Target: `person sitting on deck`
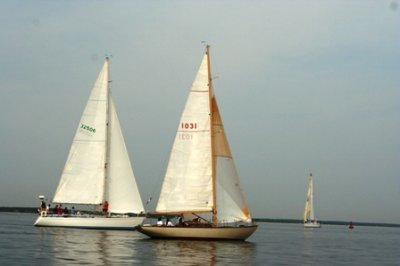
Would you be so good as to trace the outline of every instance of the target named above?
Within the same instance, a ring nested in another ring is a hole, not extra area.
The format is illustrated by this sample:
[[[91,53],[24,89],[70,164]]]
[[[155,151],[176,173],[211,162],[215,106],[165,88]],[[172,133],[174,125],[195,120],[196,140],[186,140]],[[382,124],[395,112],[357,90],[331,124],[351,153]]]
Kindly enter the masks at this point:
[[[163,222],[161,218],[158,218],[157,225],[158,226],[162,226],[163,224]]]
[[[168,218],[167,220],[167,224],[166,222],[167,226],[173,226],[173,224]]]
[[[61,203],[58,207],[57,212],[58,215],[62,215],[63,214],[63,210],[62,205]]]

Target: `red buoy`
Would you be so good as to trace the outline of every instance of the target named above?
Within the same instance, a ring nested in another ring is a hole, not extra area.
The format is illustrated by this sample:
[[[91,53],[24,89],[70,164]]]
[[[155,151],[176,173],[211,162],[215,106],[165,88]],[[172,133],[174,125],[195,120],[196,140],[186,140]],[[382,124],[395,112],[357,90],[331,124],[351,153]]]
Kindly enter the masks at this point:
[[[352,221],[350,221],[349,225],[349,229],[353,229],[354,227]]]

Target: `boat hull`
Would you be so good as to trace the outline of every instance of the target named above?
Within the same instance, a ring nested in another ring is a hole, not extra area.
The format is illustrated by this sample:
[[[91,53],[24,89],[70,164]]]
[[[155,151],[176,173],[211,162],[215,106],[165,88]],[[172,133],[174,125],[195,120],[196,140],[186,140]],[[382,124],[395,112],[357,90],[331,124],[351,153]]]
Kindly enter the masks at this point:
[[[138,231],[152,238],[161,239],[183,239],[214,240],[244,240],[254,233],[258,226],[256,225],[249,226],[231,227],[191,227],[169,226],[164,226],[145,225],[136,227]]]
[[[135,230],[135,227],[141,224],[146,217],[111,217],[89,216],[73,216],[39,216],[34,224],[35,226],[42,227],[68,227],[72,228],[93,229],[103,229],[126,230]]]
[[[307,228],[320,228],[321,226],[321,224],[317,222],[313,222],[309,223],[304,223],[304,227]]]

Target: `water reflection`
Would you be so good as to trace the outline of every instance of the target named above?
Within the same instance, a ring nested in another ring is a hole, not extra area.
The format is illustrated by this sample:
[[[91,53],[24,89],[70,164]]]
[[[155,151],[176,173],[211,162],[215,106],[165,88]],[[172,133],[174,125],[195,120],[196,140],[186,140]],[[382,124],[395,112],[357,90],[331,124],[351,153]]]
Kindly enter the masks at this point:
[[[232,263],[235,265],[251,265],[250,260],[255,252],[255,244],[249,242],[225,241],[200,241],[178,240],[155,240],[147,239],[140,242],[145,242],[149,247],[154,255],[154,265],[161,265],[221,265]]]
[[[55,265],[76,264],[103,265],[119,265],[123,264],[134,265],[221,265],[229,264],[242,265],[251,265],[256,253],[256,244],[250,242],[226,241],[199,241],[177,240],[154,240],[147,238],[135,231],[118,231],[96,230],[68,229],[64,228],[36,228],[38,232],[37,236],[40,243],[39,245],[45,249],[39,252],[45,261]]]
[[[303,251],[302,253],[303,257],[303,261],[302,265],[312,265],[314,256],[313,247],[313,241],[314,233],[314,229],[310,228],[305,228],[304,231],[304,236]]]
[[[56,228],[42,228],[40,234],[41,241],[45,241],[50,242],[49,249],[46,255],[51,257],[54,264],[86,264],[103,265],[122,264],[124,263],[131,264],[136,261],[136,249],[131,247],[138,238],[137,232],[125,231],[88,230]]]

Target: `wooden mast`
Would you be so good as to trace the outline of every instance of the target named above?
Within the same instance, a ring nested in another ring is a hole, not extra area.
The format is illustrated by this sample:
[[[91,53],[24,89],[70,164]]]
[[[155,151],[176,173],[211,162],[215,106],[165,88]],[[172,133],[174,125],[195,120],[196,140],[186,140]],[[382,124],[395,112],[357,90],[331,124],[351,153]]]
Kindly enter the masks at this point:
[[[208,72],[208,80],[209,94],[210,116],[210,122],[211,148],[211,152],[212,174],[212,180],[213,200],[213,204],[212,211],[213,215],[212,222],[215,225],[217,225],[217,219],[216,186],[216,167],[214,145],[214,127],[213,122],[214,124],[213,113],[213,90],[211,73],[210,54],[210,47],[208,44],[206,47],[207,62]]]

